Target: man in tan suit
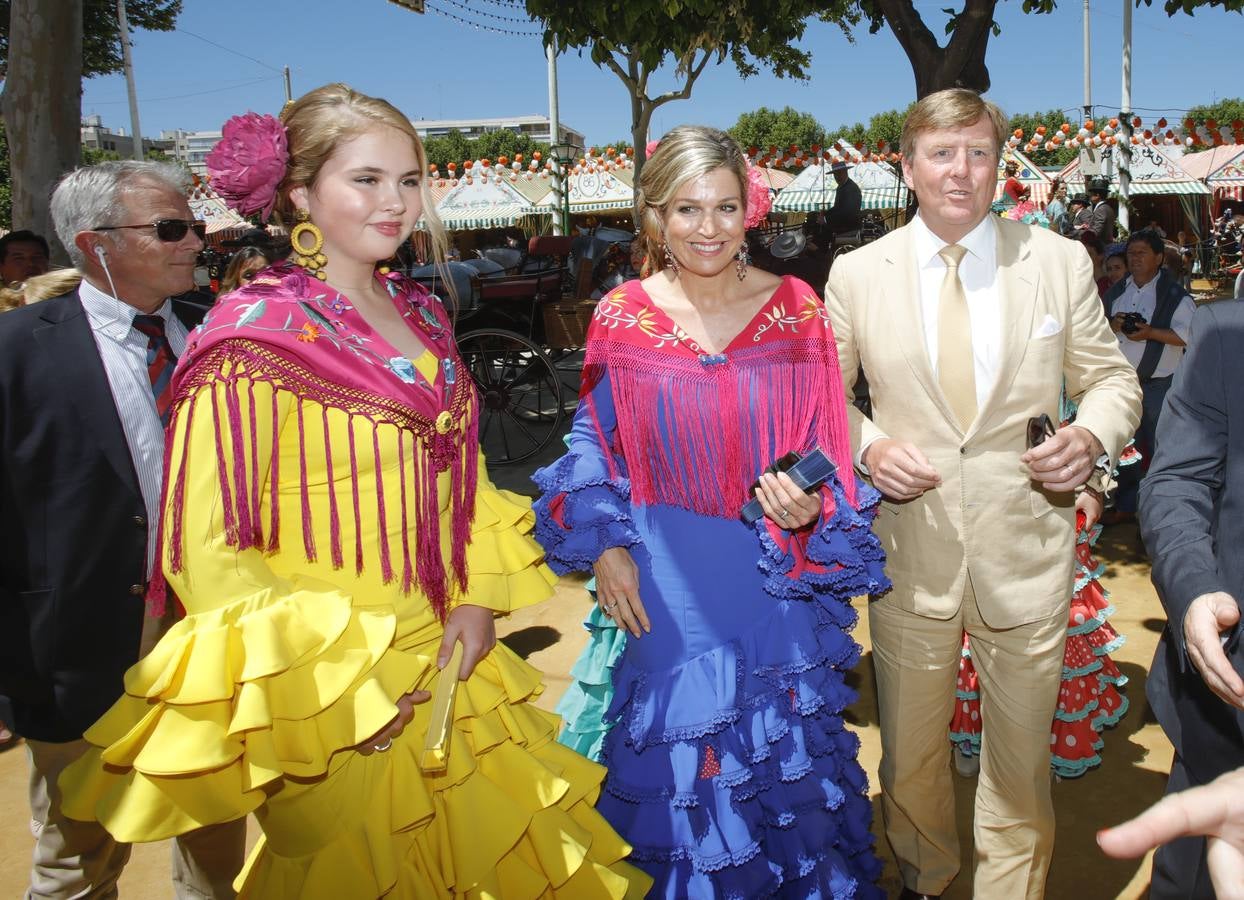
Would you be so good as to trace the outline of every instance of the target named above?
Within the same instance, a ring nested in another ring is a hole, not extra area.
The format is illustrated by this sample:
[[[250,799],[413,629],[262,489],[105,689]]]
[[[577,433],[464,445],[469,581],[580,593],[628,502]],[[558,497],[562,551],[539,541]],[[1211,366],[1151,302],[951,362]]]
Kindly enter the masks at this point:
[[[991,215],[999,152],[1008,130],[1003,112],[971,91],[953,88],[921,99],[905,123],[902,139],[904,177],[921,204],[914,222],[834,262],[825,292],[849,396],[861,363],[871,391],[872,419],[852,410],[852,435],[860,467],[885,497],[874,526],[886,550],[893,591],[868,607],[884,747],[880,775],[885,826],[905,883],[902,898],[935,897],[954,879],[960,865],[948,736],[963,632],[970,634],[981,685],[982,745],[975,814],[975,897],[992,900],[1042,897],[1053,843],[1048,737],[1059,688],[1073,569],[1075,491],[1115,460],[1140,418],[1140,388],[1102,313],[1088,256],[1077,241]],[[1032,450],[1025,449],[1029,420],[1044,413],[1057,422],[1063,384],[1079,406],[1078,419]]]

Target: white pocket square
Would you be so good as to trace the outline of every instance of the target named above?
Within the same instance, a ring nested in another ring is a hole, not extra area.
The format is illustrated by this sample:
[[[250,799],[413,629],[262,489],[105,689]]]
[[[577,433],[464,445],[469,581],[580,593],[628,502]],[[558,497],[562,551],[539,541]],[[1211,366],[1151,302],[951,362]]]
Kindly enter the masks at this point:
[[[1033,334],[1033,339],[1037,339],[1056,335],[1062,331],[1062,324],[1053,318],[1048,313]]]

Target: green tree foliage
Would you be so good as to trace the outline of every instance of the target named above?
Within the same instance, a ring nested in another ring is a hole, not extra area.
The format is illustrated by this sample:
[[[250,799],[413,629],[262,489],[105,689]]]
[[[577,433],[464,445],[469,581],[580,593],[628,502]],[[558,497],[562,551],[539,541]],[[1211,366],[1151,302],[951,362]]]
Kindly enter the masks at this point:
[[[84,166],[94,165],[101,162],[120,160],[120,155],[114,151],[94,148],[89,146],[83,145],[81,148],[81,164]]]
[[[120,33],[115,0],[84,0],[83,78],[120,72],[122,68]],[[182,0],[127,0],[126,7],[127,17],[131,30],[172,31],[182,7]],[[0,71],[7,71],[9,40],[10,0],[0,0]]]
[[[729,132],[744,148],[755,147],[765,150],[772,145],[783,150],[792,145],[802,148],[808,148],[815,144],[824,144],[825,130],[813,115],[787,106],[779,111],[766,107],[742,114]]]
[[[948,39],[944,45],[938,43],[938,37],[920,15],[915,0],[856,0],[854,12],[868,22],[870,34],[888,26],[908,57],[914,75],[917,99],[944,88],[959,86],[985,92],[990,86],[990,77],[985,61],[989,38],[1001,32],[994,15],[999,0],[965,0],[961,9],[947,8],[940,9],[948,18],[943,30]],[[1163,9],[1171,16],[1180,11],[1190,14],[1204,5],[1238,13],[1244,11],[1244,0],[1163,0]],[[1056,7],[1056,0],[1021,0],[1024,13],[1049,13]],[[1136,4],[1152,5],[1152,0],[1135,0]]]
[[[452,130],[444,137],[431,137],[423,141],[430,165],[434,164],[444,173],[449,162],[460,164],[465,161],[486,158],[494,160],[501,155],[512,157],[520,153],[528,160],[535,151],[548,155],[548,146],[531,138],[529,134],[517,134],[508,130],[491,131],[474,140],[469,139],[456,130]]]
[[[1237,97],[1221,100],[1210,104],[1200,105],[1191,108],[1183,118],[1193,118],[1199,125],[1208,119],[1213,119],[1220,125],[1228,125],[1237,120],[1244,121],[1244,98]]]
[[[652,112],[665,103],[689,97],[694,84],[709,63],[720,64],[728,58],[743,78],[758,73],[762,65],[780,77],[805,78],[811,54],[798,45],[810,14],[838,23],[845,32],[860,19],[853,0],[810,1],[802,0],[746,0],[725,4],[712,0],[525,0],[527,12],[546,28],[546,43],[554,43],[561,50],[588,51],[593,62],[613,72],[625,86],[631,99],[630,131],[635,153],[635,178],[641,175]],[[666,64],[672,64],[682,87],[654,96],[648,83],[653,73]]]
[[[841,141],[852,146],[861,145],[873,152],[883,143],[889,144],[891,151],[898,152],[903,124],[911,108],[910,104],[906,109],[900,110],[896,109],[880,112],[872,116],[867,124],[857,123],[849,126],[843,125],[828,135],[828,142]]]
[[[1047,138],[1052,136],[1055,130],[1068,119],[1066,114],[1057,108],[1045,111],[1026,114],[1014,114],[1010,116],[1009,125],[1011,130],[1022,129],[1024,142],[1033,137],[1038,126],[1044,125],[1047,130]],[[1026,155],[1039,166],[1064,166],[1077,157],[1077,151],[1065,146],[1049,152],[1043,148]]]

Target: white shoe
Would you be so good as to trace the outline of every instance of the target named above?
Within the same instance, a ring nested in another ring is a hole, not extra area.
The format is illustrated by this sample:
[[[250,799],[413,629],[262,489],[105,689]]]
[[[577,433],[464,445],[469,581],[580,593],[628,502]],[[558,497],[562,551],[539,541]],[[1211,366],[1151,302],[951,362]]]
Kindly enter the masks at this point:
[[[958,774],[965,778],[974,778],[979,774],[980,766],[979,757],[975,755],[964,753],[959,747],[955,747],[953,755],[955,768]]]

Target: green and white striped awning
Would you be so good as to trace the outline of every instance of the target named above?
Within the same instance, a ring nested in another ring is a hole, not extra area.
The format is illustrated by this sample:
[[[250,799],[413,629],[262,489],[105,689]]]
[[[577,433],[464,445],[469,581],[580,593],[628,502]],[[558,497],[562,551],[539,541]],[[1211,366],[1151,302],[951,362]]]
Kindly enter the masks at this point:
[[[447,230],[466,230],[510,226],[529,216],[542,214],[546,212],[530,205],[518,204],[505,204],[447,215],[444,211],[438,211],[442,217],[442,223]]]
[[[831,209],[834,202],[835,192],[809,191],[792,191],[787,190],[780,193],[774,203],[773,209],[778,212],[810,212]],[[867,191],[862,192],[862,209],[875,210],[897,208],[905,208],[907,200],[907,189],[903,187],[896,192],[892,191],[883,192]]]
[[[572,215],[584,213],[608,211],[629,212],[633,209],[633,199],[629,203],[615,200],[583,203],[571,203],[570,210]]]
[[[1134,181],[1129,184],[1129,195],[1209,195],[1213,191],[1202,182],[1195,180],[1188,181],[1166,182],[1154,182]]]

